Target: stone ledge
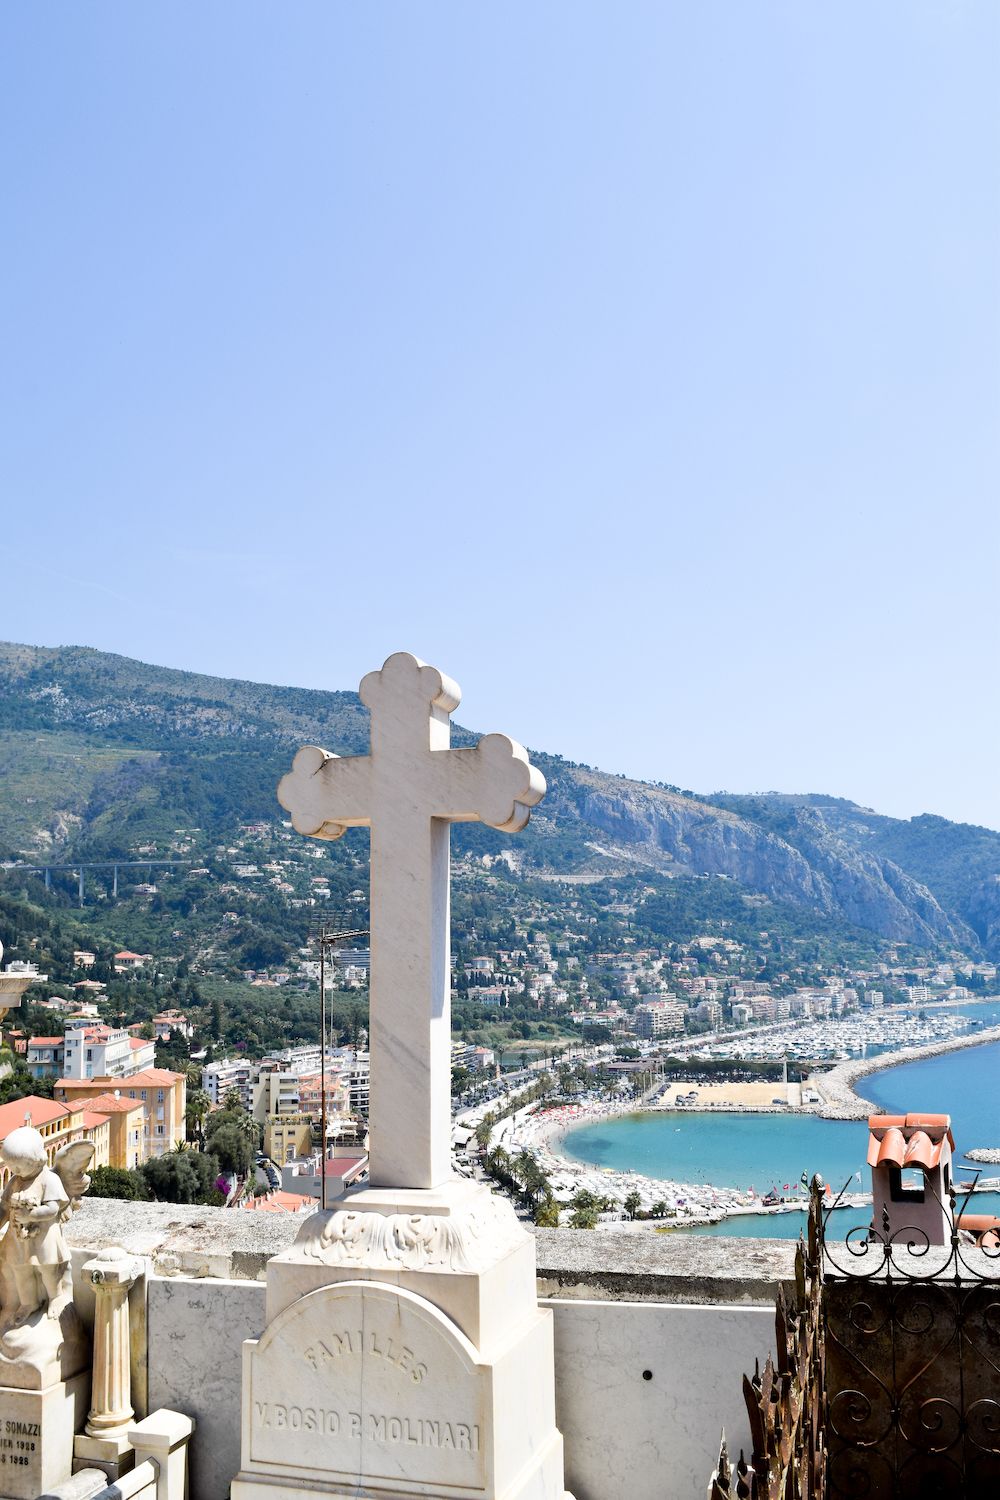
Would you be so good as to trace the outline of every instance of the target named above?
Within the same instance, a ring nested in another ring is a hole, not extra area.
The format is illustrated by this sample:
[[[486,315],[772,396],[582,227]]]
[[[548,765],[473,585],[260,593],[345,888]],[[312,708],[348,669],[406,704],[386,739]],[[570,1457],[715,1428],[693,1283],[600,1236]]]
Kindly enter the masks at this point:
[[[536,1234],[538,1291],[541,1296],[688,1303],[772,1303],[777,1282],[791,1282],[794,1274],[794,1242],[657,1234],[652,1231],[624,1228],[592,1230],[538,1230]],[[86,1198],[67,1229],[72,1246],[93,1251],[115,1243],[150,1258],[157,1275],[263,1281],[268,1259],[291,1245],[307,1215],[281,1212],[270,1213]]]
[[[602,1297],[614,1300],[651,1300],[683,1303],[772,1304],[778,1282],[794,1282],[795,1242],[679,1235],[661,1235],[645,1230],[621,1229],[579,1230],[563,1229],[536,1231],[538,1291],[542,1297]]]

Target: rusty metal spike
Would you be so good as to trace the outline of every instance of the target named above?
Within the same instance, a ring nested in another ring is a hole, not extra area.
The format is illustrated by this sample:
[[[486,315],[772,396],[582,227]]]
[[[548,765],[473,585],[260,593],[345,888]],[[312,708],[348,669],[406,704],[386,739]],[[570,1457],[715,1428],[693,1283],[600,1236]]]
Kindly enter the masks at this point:
[[[754,1452],[764,1452],[766,1441],[766,1430],[761,1408],[761,1399],[758,1390],[748,1377],[743,1376],[743,1391],[750,1429],[753,1448]]]

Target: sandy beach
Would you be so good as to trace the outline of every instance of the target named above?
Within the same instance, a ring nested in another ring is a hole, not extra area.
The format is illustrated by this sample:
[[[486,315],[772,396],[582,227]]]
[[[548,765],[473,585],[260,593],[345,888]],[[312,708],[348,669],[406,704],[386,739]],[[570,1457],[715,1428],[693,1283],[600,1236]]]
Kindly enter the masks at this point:
[[[618,1205],[616,1216],[628,1195],[638,1193],[642,1211],[665,1207],[669,1212],[659,1221],[680,1227],[716,1221],[733,1214],[786,1211],[765,1206],[761,1199],[739,1189],[653,1178],[632,1172],[615,1171],[571,1160],[560,1148],[567,1132],[583,1124],[637,1112],[718,1110],[751,1113],[812,1113],[828,1119],[864,1119],[881,1109],[855,1093],[854,1083],[861,1078],[903,1063],[1000,1041],[1000,1026],[938,1042],[842,1063],[808,1081],[821,1097],[822,1104],[801,1106],[784,1103],[790,1089],[780,1081],[704,1083],[673,1079],[655,1102],[565,1104],[550,1109],[531,1104],[498,1123],[491,1136],[490,1146],[503,1146],[512,1156],[523,1150],[531,1151],[549,1179],[557,1201],[564,1206],[583,1188]]]
[[[632,1172],[618,1172],[575,1161],[563,1154],[559,1146],[566,1133],[582,1124],[635,1112],[635,1104],[571,1104],[547,1109],[529,1106],[497,1124],[491,1136],[490,1146],[501,1146],[513,1156],[522,1150],[530,1150],[549,1179],[556,1201],[565,1206],[582,1189],[618,1204],[617,1214],[629,1194],[638,1193],[641,1209],[647,1213],[660,1204],[668,1211],[662,1221],[680,1226],[714,1222],[733,1212],[745,1212],[761,1206],[759,1200],[737,1189],[651,1178]]]
[[[669,1083],[663,1095],[642,1108],[651,1110],[686,1109],[698,1110],[723,1109],[755,1112],[787,1109],[787,1086],[780,1081],[744,1082],[714,1081],[710,1083],[694,1083],[681,1080]],[[687,1096],[697,1092],[697,1099],[688,1104],[678,1104],[678,1096]]]

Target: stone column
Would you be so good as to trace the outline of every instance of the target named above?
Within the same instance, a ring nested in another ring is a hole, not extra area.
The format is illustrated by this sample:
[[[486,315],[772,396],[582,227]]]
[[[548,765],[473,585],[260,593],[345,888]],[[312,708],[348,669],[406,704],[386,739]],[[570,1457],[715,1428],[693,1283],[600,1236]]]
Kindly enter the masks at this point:
[[[108,1448],[99,1454],[90,1443],[88,1456],[110,1458],[114,1448],[121,1454],[128,1446],[128,1431],[134,1419],[131,1395],[130,1341],[128,1293],[142,1272],[142,1262],[118,1247],[109,1247],[84,1264],[83,1270],[95,1289],[92,1394],[91,1407],[85,1429],[87,1438],[99,1441]],[[83,1444],[77,1443],[77,1457],[85,1456],[79,1451]]]

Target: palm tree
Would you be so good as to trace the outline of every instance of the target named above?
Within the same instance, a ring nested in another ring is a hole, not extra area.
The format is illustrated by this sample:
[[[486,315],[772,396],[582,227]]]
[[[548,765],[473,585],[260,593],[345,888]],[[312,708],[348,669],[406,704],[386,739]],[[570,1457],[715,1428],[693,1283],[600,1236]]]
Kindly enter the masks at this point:
[[[497,1146],[488,1156],[485,1163],[488,1171],[502,1185],[509,1186],[512,1180],[511,1175],[511,1164],[509,1154],[502,1146]]]
[[[553,1228],[558,1228],[560,1221],[560,1210],[552,1195],[548,1193],[535,1208],[534,1221],[538,1227]]]
[[[522,1185],[528,1206],[533,1208],[547,1185],[547,1180],[533,1155],[526,1150],[522,1150],[512,1163],[514,1170]]]
[[[209,1095],[199,1088],[192,1091],[187,1097],[185,1112],[185,1120],[188,1136],[202,1142],[204,1122],[211,1107],[211,1101]]]

